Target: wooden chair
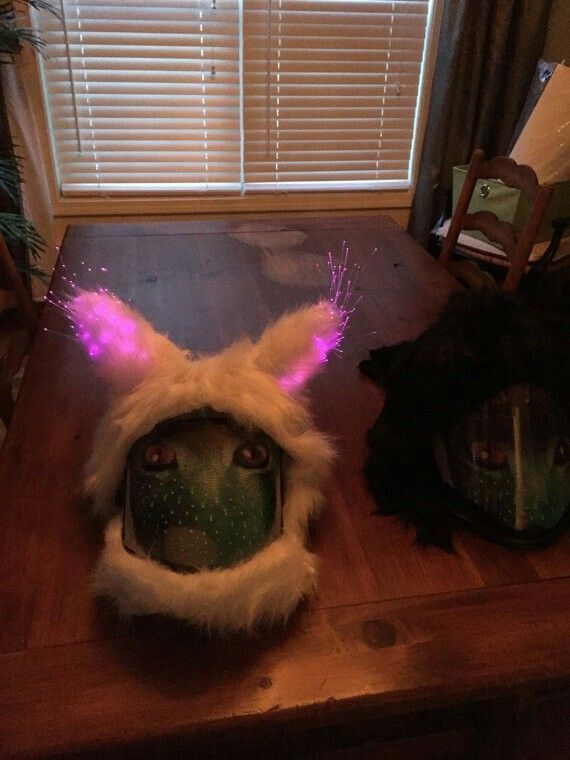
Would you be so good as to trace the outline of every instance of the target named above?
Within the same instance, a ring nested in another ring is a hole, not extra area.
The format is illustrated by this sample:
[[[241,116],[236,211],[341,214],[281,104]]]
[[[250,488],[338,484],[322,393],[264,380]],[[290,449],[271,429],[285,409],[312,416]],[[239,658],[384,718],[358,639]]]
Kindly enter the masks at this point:
[[[0,352],[0,418],[7,428],[13,408],[12,388],[15,376],[21,367],[24,358],[29,352],[38,327],[38,317],[33,303],[19,275],[3,237],[0,234],[0,280],[4,288],[12,291],[15,295],[21,322],[21,326],[16,325],[10,329],[6,346],[4,350]]]
[[[509,263],[508,271],[502,286],[502,290],[512,292],[517,289],[528,261],[552,193],[552,187],[539,184],[536,174],[529,166],[519,165],[513,160],[503,155],[485,161],[485,151],[478,149],[473,153],[467,174],[439,256],[440,264],[452,271],[452,257],[461,230],[477,230],[484,233],[490,241],[501,244]],[[470,202],[478,179],[499,179],[509,187],[518,188],[529,203],[531,210],[523,230],[519,234],[510,223],[499,220],[496,215],[488,211],[481,211],[471,214],[467,213]]]

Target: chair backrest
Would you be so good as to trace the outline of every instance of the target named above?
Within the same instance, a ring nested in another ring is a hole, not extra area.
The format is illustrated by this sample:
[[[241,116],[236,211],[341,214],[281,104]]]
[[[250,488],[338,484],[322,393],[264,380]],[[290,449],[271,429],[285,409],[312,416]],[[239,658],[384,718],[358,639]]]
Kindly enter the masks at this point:
[[[522,277],[552,193],[552,188],[546,185],[540,185],[533,169],[525,165],[519,165],[508,157],[502,155],[485,161],[485,151],[478,149],[473,153],[467,174],[439,256],[439,262],[449,270],[451,264],[451,260],[461,229],[482,231],[493,242],[499,243],[502,247],[509,263],[509,268],[502,287],[505,291],[516,291]],[[488,211],[481,211],[471,214],[467,213],[470,202],[478,179],[500,179],[505,185],[519,189],[528,202],[531,210],[523,230],[519,234],[510,223],[499,220],[496,215]]]

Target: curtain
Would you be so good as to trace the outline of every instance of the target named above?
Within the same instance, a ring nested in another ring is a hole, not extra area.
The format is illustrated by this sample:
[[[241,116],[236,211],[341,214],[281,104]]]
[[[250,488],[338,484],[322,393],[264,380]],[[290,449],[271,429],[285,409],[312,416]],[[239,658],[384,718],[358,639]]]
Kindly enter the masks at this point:
[[[427,124],[408,230],[419,243],[426,246],[431,228],[444,210],[452,188],[452,166],[469,162],[473,148],[483,148],[489,156],[505,154],[527,95],[537,63],[543,51],[552,0],[445,0],[438,53],[432,88]]]

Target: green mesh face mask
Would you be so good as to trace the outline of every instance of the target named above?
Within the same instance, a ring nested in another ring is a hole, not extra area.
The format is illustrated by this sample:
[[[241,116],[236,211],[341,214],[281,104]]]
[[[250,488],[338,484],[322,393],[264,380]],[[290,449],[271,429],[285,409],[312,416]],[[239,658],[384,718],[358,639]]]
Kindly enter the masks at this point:
[[[281,532],[281,449],[261,430],[246,430],[224,416],[186,416],[157,425],[152,432],[138,439],[132,447],[127,461],[123,535],[123,545],[130,552],[153,559],[181,572],[231,567],[252,557]]]
[[[570,424],[567,411],[542,389],[526,384],[519,384],[478,406],[472,413],[461,418],[436,444],[436,458],[445,481],[465,499],[458,507],[461,516],[481,528],[498,540],[511,538],[514,542],[544,538],[560,528],[565,521],[570,503]]]

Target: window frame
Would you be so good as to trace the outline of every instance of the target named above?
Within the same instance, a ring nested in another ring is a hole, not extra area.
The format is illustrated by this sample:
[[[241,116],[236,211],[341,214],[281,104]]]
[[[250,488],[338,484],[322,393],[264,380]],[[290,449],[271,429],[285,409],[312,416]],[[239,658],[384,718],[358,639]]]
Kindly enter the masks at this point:
[[[214,215],[246,213],[374,211],[394,209],[407,210],[411,205],[415,190],[421,149],[429,107],[429,94],[431,90],[440,35],[444,0],[433,0],[432,10],[427,20],[428,37],[419,92],[418,113],[415,125],[411,164],[412,183],[405,189],[335,190],[256,191],[244,194],[223,193],[178,195],[170,193],[94,196],[64,196],[59,187],[54,153],[52,147],[50,120],[39,55],[28,50],[28,55],[35,56],[34,77],[29,81],[30,95],[36,111],[41,136],[40,140],[48,181],[53,217],[72,217]],[[33,24],[32,12],[26,7],[29,22]]]

